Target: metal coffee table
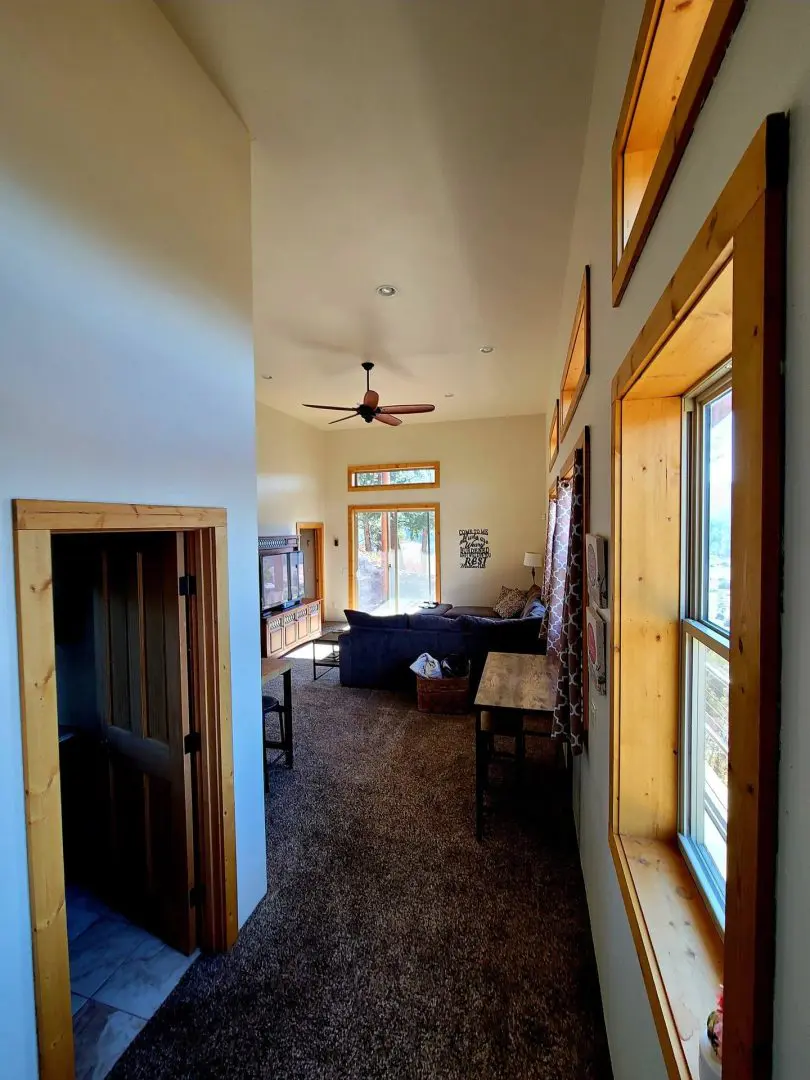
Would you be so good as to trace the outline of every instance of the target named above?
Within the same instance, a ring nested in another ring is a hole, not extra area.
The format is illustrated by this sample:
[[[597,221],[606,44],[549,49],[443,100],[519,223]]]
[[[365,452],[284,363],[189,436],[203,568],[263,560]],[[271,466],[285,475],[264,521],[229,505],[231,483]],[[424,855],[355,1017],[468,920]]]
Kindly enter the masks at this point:
[[[318,672],[318,668],[330,669],[339,668],[339,642],[340,636],[345,630],[341,628],[336,630],[327,631],[313,642],[313,680],[323,677],[326,671]],[[319,659],[317,644],[325,644],[333,646],[329,652]]]

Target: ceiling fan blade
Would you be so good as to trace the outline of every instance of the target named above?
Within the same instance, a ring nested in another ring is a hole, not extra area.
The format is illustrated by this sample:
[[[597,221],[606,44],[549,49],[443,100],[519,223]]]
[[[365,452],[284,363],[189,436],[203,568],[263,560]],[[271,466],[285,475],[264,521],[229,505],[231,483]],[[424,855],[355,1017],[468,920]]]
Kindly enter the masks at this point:
[[[375,420],[383,423],[389,426],[399,426],[402,422],[398,417],[383,413],[377,413],[374,417]]]
[[[355,411],[352,415],[348,415],[337,419],[333,421],[329,422],[329,426],[343,421],[349,419],[350,419],[360,415]]]
[[[381,413],[390,415],[393,414],[408,414],[427,413],[435,410],[435,405],[431,404],[413,404],[409,405],[402,405],[386,406],[381,408]]]
[[[327,405],[318,405],[302,403],[303,407],[329,410],[334,411],[355,412],[357,407],[342,407]]]
[[[364,395],[363,404],[373,409],[376,409],[379,403],[379,395],[376,391],[369,389]]]

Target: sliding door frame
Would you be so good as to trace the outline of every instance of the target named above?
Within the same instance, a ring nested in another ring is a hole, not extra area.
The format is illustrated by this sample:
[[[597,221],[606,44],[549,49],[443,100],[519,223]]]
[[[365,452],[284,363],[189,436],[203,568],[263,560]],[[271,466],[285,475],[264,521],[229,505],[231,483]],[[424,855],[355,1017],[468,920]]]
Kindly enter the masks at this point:
[[[348,529],[349,571],[348,592],[350,609],[355,608],[357,601],[356,576],[357,565],[354,530],[354,515],[359,512],[417,511],[422,510],[435,512],[435,525],[436,603],[441,602],[441,551],[440,506],[438,502],[421,501],[416,503],[395,502],[382,504],[353,504],[348,506]]]

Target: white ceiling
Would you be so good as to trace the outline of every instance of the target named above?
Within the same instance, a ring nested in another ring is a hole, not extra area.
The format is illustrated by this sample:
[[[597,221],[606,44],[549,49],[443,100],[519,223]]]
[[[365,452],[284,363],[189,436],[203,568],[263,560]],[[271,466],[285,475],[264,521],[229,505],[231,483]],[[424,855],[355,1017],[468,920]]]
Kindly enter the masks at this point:
[[[362,397],[365,376],[359,365],[365,355],[378,364],[372,382],[384,403],[435,401],[436,413],[406,423],[542,412],[548,378],[558,374],[563,358],[552,354],[585,131],[601,0],[244,0],[159,0],[161,7],[253,135],[254,301],[257,397],[267,404],[322,427],[335,416],[301,408],[304,401],[353,405]],[[374,290],[384,282],[398,287],[395,299],[380,299]],[[478,351],[483,343],[496,346],[488,357]]]

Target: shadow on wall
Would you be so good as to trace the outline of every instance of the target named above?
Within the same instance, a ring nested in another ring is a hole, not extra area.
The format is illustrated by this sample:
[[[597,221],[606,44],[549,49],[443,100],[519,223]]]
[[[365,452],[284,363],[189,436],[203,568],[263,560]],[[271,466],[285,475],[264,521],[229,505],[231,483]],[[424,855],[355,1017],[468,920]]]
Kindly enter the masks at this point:
[[[178,42],[159,10],[152,3],[112,4],[78,0],[70,4],[44,3],[42,18],[16,17],[6,11],[0,17],[0,97],[15,107],[0,110],[0,169],[6,185],[30,202],[49,208],[49,215],[80,237],[116,263],[140,268],[137,276],[163,278],[165,290],[199,298],[240,325],[251,321],[251,266],[244,253],[249,250],[249,147],[247,133]],[[163,36],[172,51],[173,87],[154,75],[152,52]],[[219,139],[233,143],[233,154],[215,156],[199,127],[201,111]],[[245,195],[228,203],[217,197],[225,185]],[[216,211],[203,219],[199,213],[200,202],[216,203]],[[188,178],[194,176],[194,192],[189,191]],[[65,50],[70,49],[70,64],[65,63]]]

